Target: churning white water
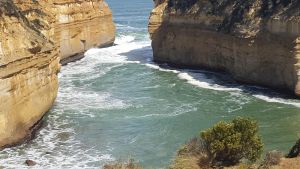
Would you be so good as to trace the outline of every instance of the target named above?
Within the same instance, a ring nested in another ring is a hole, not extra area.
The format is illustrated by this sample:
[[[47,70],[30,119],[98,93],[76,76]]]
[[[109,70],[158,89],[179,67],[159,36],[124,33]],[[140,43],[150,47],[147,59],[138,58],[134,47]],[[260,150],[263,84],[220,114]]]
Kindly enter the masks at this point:
[[[269,89],[256,86],[249,86],[237,83],[227,75],[203,70],[176,69],[165,64],[160,65],[153,62],[150,42],[147,31],[147,22],[152,5],[152,1],[131,0],[127,1],[107,0],[114,13],[114,19],[117,24],[117,38],[114,46],[100,49],[95,48],[87,51],[83,59],[63,67],[59,75],[60,85],[58,97],[53,108],[45,117],[43,126],[32,141],[13,148],[7,148],[0,152],[0,166],[7,168],[26,168],[25,160],[29,159],[34,160],[37,164],[31,168],[99,168],[108,162],[121,159],[134,158],[146,167],[161,168],[168,166],[179,146],[202,130],[209,127],[219,120],[229,120],[237,116],[243,116],[252,117],[258,120],[266,150],[280,149],[285,152],[294,143],[300,130],[300,102]]]

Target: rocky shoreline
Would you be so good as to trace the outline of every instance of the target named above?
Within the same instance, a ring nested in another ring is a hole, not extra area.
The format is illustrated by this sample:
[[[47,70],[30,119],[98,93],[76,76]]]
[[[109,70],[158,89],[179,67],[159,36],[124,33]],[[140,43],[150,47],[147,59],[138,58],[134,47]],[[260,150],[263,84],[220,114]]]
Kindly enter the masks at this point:
[[[184,1],[176,0],[155,0],[155,7],[151,13],[149,24],[149,32],[151,36],[154,56],[154,61],[195,68],[218,70],[229,73],[238,81],[245,83],[264,86],[288,92],[298,96],[300,95],[299,70],[299,37],[300,31],[299,26],[299,3],[294,1],[270,1],[254,0],[242,2],[238,1],[227,1],[223,0],[218,2],[193,0]]]
[[[60,70],[60,65],[82,58],[85,51],[93,47],[101,47],[113,44],[115,37],[115,28],[112,18],[112,14],[107,4],[102,0],[68,0],[50,1],[42,0],[38,1],[24,0],[2,0],[0,3],[0,84],[0,125],[1,129],[0,134],[0,147],[5,147],[9,145],[15,145],[32,134],[33,130],[44,115],[52,106],[57,95],[58,87],[58,79],[57,75]]]

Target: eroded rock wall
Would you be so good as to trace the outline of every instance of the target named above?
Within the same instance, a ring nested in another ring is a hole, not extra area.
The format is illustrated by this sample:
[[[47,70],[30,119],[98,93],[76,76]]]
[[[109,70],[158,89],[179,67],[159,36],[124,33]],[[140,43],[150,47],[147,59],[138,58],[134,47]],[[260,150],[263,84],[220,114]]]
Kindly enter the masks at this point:
[[[58,81],[57,74],[60,68],[59,61],[59,55],[58,50],[38,29],[38,25],[28,21],[11,0],[1,0],[0,3],[0,130],[0,147],[9,144],[14,144],[30,134],[31,127],[41,119],[45,112],[49,110],[53,103],[56,97],[58,88]]]
[[[197,68],[205,68],[224,71],[231,73],[235,79],[243,82],[271,87],[291,92],[300,95],[299,75],[300,19],[300,2],[296,1],[283,0],[275,1],[251,0],[247,1],[229,0],[212,1],[200,0],[156,0],[154,9],[151,14],[149,24],[149,31],[151,35],[154,54],[154,60],[158,62],[165,62],[181,66],[185,66]]]
[[[60,48],[62,63],[68,62],[70,56],[82,55],[84,51],[90,48],[95,47],[103,47],[108,46],[113,44],[115,37],[115,28],[114,24],[112,20],[112,14],[106,2],[102,0],[56,0],[53,2],[53,6],[52,10],[56,17],[55,35],[56,41],[60,43]]]
[[[0,0],[0,130],[0,147],[17,143],[25,138],[30,136],[33,127],[51,107],[56,97],[58,88],[58,80],[57,75],[60,69],[60,63],[65,64],[69,62],[83,57],[83,52],[92,47],[102,47],[113,44],[115,33],[115,27],[112,20],[112,14],[107,4],[102,0]]]
[[[27,0],[14,0],[16,4],[22,11],[28,19],[39,24],[43,34],[53,40],[60,50],[61,63],[65,64],[71,61],[82,58],[85,51],[93,47],[103,47],[112,45],[115,38],[115,26],[112,20],[112,14],[106,2],[102,0],[41,0],[37,1]]]

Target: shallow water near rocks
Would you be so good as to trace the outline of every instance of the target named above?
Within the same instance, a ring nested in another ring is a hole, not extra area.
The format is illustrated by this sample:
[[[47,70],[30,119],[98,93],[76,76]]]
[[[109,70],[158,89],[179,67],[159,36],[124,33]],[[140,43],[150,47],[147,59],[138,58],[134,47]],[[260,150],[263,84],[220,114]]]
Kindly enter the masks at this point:
[[[300,101],[292,99],[286,99],[286,97],[271,90],[260,87],[242,85],[234,82],[229,76],[202,70],[175,69],[165,65],[157,65],[152,62],[152,52],[147,31],[147,22],[153,5],[151,0],[130,0],[126,1],[112,0],[107,0],[113,11],[117,29],[116,45],[108,48],[100,49],[92,49],[87,52],[85,58],[81,60],[63,67],[59,76],[60,84],[58,96],[54,106],[44,119],[44,126],[37,135],[37,138],[24,145],[6,149],[0,152],[0,166],[7,168],[22,168],[26,167],[24,163],[27,159],[34,160],[37,164],[30,168],[99,168],[104,164],[113,160],[133,158],[144,166],[151,168],[164,168],[169,165],[179,146],[202,130],[209,127],[220,120],[230,120],[237,116],[243,116],[252,117],[258,120],[266,151],[276,149],[286,152],[295,142],[300,131]]]

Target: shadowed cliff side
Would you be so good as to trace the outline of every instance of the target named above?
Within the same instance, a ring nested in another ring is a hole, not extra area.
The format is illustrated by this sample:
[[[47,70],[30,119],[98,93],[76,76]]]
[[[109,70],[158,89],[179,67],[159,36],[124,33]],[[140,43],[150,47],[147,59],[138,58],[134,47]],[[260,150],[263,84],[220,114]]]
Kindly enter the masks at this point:
[[[266,86],[286,91],[300,95],[299,70],[299,56],[300,14],[300,2],[287,0],[274,1],[252,0],[248,1],[228,0],[215,1],[203,0],[161,0],[155,2],[155,7],[151,13],[149,24],[149,31],[151,35],[154,56],[154,60],[158,62],[166,62],[176,65],[225,71],[231,73],[236,80],[247,83]]]
[[[9,144],[14,144],[30,134],[32,128],[51,107],[56,97],[58,88],[58,81],[57,74],[60,68],[59,61],[58,49],[38,31],[38,25],[29,22],[13,3],[11,0],[1,0],[0,3],[0,108],[0,147]]]

